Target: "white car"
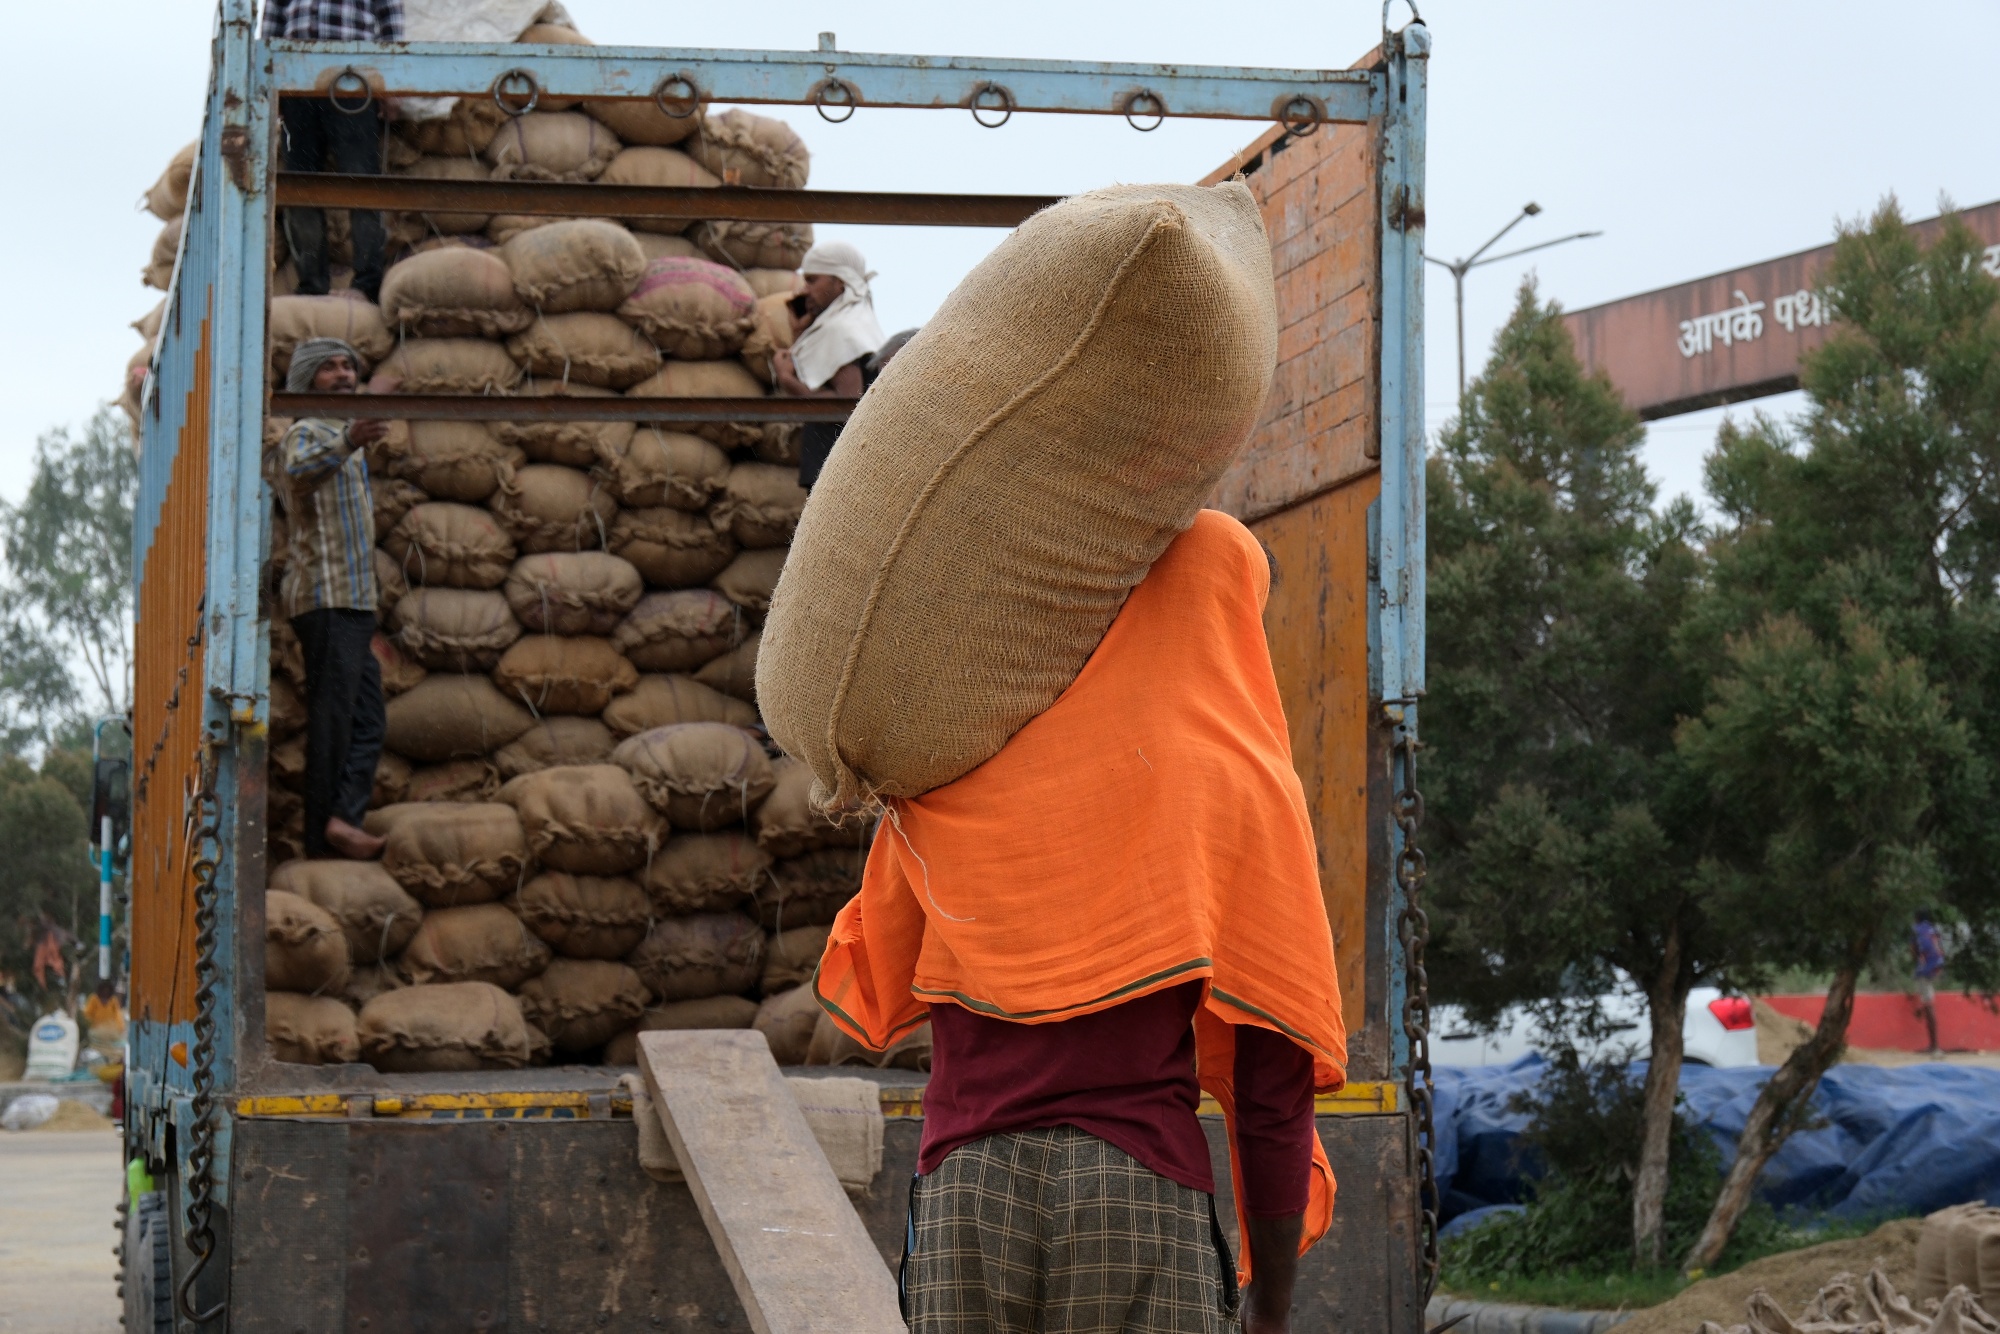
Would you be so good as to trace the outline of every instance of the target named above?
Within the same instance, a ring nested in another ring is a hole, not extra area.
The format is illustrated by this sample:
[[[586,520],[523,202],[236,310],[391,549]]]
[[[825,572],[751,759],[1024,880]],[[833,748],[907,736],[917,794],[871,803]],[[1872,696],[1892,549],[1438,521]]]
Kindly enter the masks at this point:
[[[1727,995],[1714,987],[1697,987],[1689,994],[1683,1031],[1685,1062],[1723,1068],[1758,1065],[1752,1003],[1747,997]],[[1506,1065],[1540,1048],[1531,1013],[1520,1007],[1508,1009],[1491,1035],[1476,1031],[1458,1006],[1440,1005],[1434,1008],[1429,1051],[1433,1065],[1467,1067]],[[1611,1033],[1595,1050],[1584,1048],[1586,1057],[1618,1047],[1631,1048],[1635,1059],[1645,1059],[1649,1044],[1644,1003],[1634,990],[1622,989],[1599,999]]]

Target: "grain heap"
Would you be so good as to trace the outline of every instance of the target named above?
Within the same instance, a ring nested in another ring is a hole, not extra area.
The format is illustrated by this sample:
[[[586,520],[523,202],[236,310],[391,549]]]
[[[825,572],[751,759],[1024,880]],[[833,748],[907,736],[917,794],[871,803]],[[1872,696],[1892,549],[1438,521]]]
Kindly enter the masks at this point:
[[[492,421],[399,421],[370,452],[381,594],[375,649],[387,698],[387,741],[366,826],[388,840],[381,863],[303,862],[304,661],[282,614],[272,618],[267,1025],[275,1058],[312,1064],[364,1060],[385,1071],[506,1069],[552,1060],[630,1062],[642,1029],[760,1026],[788,1064],[806,1060],[817,1014],[805,982],[836,911],[858,888],[868,831],[830,825],[809,807],[810,773],[771,746],[754,703],[755,664],[764,615],[806,496],[796,482],[796,426],[507,421],[499,401]],[[269,323],[271,376],[280,383],[295,345],[315,335],[347,338],[372,362],[371,392],[590,397],[761,397],[769,391],[771,354],[791,341],[783,304],[796,289],[810,226],[434,213],[386,215],[391,247],[378,305],[351,291],[346,216],[328,213],[335,293],[302,297],[278,236]],[[393,125],[388,171],[442,179],[598,180],[636,184],[804,186],[809,155],[788,125],[737,111],[675,119],[650,102],[576,103],[509,117],[487,100],[463,99],[446,119]],[[188,149],[146,197],[166,225],[146,281],[167,287],[194,153]],[[274,513],[268,590],[283,587],[284,516]],[[133,414],[161,315],[139,322],[148,344],[124,403]],[[534,27],[521,40],[582,42],[574,31]],[[290,424],[267,421],[267,445]]]

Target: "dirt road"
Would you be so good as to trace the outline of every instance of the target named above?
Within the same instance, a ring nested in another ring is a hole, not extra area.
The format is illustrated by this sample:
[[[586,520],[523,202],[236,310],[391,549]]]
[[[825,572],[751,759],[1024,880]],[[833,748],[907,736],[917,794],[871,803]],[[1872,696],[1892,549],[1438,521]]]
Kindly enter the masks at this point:
[[[0,1334],[116,1334],[120,1326],[114,1254],[116,1206],[123,1186],[119,1136],[108,1130],[0,1133]]]

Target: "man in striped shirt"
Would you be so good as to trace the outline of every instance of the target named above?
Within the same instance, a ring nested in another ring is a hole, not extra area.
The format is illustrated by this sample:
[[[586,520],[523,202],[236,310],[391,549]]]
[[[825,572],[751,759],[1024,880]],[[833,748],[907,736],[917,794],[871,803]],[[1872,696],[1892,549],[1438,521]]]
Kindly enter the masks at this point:
[[[361,829],[386,731],[380,668],[369,646],[376,627],[375,535],[365,447],[387,434],[384,421],[305,418],[294,422],[278,445],[271,479],[289,523],[289,541],[282,592],[285,609],[303,650],[307,715],[304,836],[306,856],[368,859],[381,855],[383,840]],[[292,392],[352,393],[364,367],[356,349],[341,340],[315,337],[300,344],[293,354],[286,386]]]

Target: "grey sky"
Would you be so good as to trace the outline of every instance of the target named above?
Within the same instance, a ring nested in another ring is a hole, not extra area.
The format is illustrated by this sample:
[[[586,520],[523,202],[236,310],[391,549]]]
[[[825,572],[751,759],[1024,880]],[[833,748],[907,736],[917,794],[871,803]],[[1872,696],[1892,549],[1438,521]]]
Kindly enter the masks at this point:
[[[1468,285],[1468,348],[1475,370],[1525,271],[1538,271],[1544,293],[1578,307],[1825,242],[1835,226],[1895,192],[1911,216],[1930,215],[1942,192],[1967,205],[2000,198],[2000,158],[1985,145],[1990,52],[2000,46],[2000,6],[1959,1],[1925,8],[1838,2],[1628,4],[1419,0],[1434,32],[1429,160],[1429,247],[1444,258],[1466,253],[1533,198],[1545,211],[1509,236],[1509,246],[1599,227],[1607,236],[1476,271]],[[134,201],[198,124],[213,10],[210,0],[115,0],[92,8],[32,6],[15,15],[13,205],[0,216],[0,257],[15,316],[0,337],[0,496],[21,493],[38,432],[81,419],[112,394],[137,338],[126,326],[156,300],[137,280],[158,226]],[[1180,0],[1137,6],[1092,0],[1016,0],[1008,6],[890,2],[666,6],[655,0],[567,0],[580,28],[600,43],[808,49],[826,28],[849,50],[1271,65],[1348,65],[1377,41],[1381,7],[1365,1],[1267,10]],[[839,128],[790,112],[815,154],[814,185],[857,188],[1064,192],[1117,180],[1194,179],[1262,129],[1251,124],[1174,123],[1145,136],[1110,118],[1019,117],[1001,131],[978,130],[962,112],[863,112]],[[827,227],[859,244],[879,273],[877,301],[889,330],[920,322],[998,233]],[[1666,491],[1694,490],[1718,412],[1661,424],[1647,454]],[[1449,279],[1429,284],[1428,409],[1433,430],[1450,414],[1455,373]]]

